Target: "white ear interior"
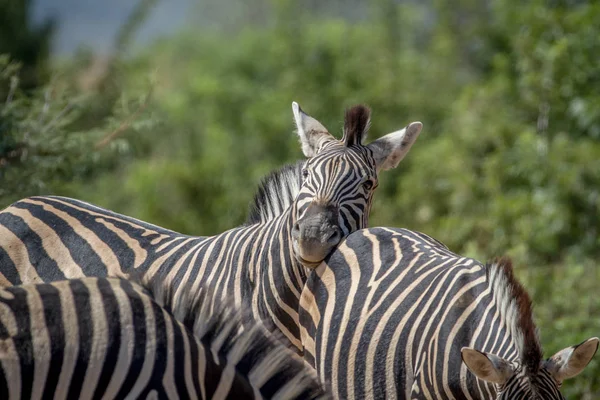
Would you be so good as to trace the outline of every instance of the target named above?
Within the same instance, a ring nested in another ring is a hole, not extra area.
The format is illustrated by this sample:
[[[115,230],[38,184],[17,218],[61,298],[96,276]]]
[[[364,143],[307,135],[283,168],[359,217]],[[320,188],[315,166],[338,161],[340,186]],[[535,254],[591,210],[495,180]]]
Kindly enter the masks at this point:
[[[373,150],[378,170],[386,170],[395,168],[410,150],[421,132],[423,126],[421,122],[412,122],[405,128],[386,135],[366,145]]]
[[[325,127],[318,121],[304,112],[297,102],[292,102],[292,109],[296,126],[298,135],[302,146],[303,153],[309,158],[317,154],[323,143],[329,140],[334,140],[333,136],[330,135]]]
[[[296,125],[298,129],[301,129],[302,124],[301,109],[298,103],[294,102],[292,102],[292,108],[295,121]]]
[[[472,348],[462,347],[461,352],[463,361],[469,370],[480,379],[491,383],[502,384],[506,382],[515,372],[509,362],[495,355],[481,352]]]
[[[600,341],[596,336],[585,341],[578,345],[566,348],[558,352],[549,359],[549,367],[550,371],[557,380],[560,381],[571,378],[582,372],[589,363],[597,351]]]

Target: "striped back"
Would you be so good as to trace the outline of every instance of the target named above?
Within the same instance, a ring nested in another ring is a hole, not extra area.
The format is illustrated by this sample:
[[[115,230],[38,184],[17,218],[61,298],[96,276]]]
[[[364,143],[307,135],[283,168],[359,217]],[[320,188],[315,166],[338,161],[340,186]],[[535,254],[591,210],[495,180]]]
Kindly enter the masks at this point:
[[[485,265],[475,260],[454,254],[439,242],[421,233],[395,228],[372,228],[353,233],[311,274],[302,293],[300,308],[301,336],[307,361],[316,367],[321,379],[329,383],[335,397],[347,399],[377,398],[536,399],[562,399],[559,389],[561,381],[576,375],[592,358],[598,345],[598,338],[592,338],[577,346],[568,348],[549,359],[544,359],[531,312],[531,302],[525,290],[514,277],[510,262],[502,260]]]
[[[38,398],[45,396],[60,398],[197,398],[201,399],[246,398],[327,398],[313,370],[269,335],[261,324],[255,324],[251,330],[241,332],[241,314],[229,305],[217,306],[212,314],[208,313],[209,296],[200,293],[194,299],[193,331],[188,329],[161,306],[142,288],[123,279],[84,278],[47,284],[34,284],[0,289],[0,399]]]

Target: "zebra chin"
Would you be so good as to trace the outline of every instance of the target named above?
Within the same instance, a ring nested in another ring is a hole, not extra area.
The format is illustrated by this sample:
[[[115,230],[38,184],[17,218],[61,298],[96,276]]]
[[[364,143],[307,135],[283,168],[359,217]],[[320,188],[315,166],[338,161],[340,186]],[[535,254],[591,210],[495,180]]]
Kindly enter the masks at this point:
[[[304,266],[312,270],[317,268],[327,256],[336,246],[328,245],[324,246],[320,243],[305,243],[308,241],[300,241],[294,240],[293,247],[297,260]]]
[[[311,262],[303,259],[302,257],[298,256],[297,259],[303,266],[311,270],[314,270],[322,264],[323,260],[316,262]]]

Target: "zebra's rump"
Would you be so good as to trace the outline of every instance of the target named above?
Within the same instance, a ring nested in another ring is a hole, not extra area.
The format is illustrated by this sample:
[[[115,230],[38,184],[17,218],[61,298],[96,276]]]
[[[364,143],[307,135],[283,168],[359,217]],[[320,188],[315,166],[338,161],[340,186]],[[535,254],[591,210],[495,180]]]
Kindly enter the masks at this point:
[[[120,278],[83,278],[56,282],[49,284],[34,284],[0,289],[0,399],[21,399],[46,397],[91,399],[96,398],[269,398],[275,396],[290,398],[319,398],[325,395],[314,371],[280,345],[258,324],[254,330],[244,331],[240,329],[240,314],[226,304],[209,316],[201,306],[194,333],[175,319],[168,310],[159,305],[149,293],[137,285]]]

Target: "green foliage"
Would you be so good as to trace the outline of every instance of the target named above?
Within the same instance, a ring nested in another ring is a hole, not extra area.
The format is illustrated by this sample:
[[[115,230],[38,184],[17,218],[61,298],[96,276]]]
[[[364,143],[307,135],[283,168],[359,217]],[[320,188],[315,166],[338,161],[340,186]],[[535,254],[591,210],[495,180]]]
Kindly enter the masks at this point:
[[[600,319],[596,318],[600,311],[600,303],[594,293],[597,293],[600,280],[600,271],[595,260],[591,259],[584,262],[567,259],[558,264],[548,265],[542,268],[533,268],[523,264],[517,271],[533,298],[536,305],[534,309],[537,324],[541,331],[541,336],[545,352],[548,357],[569,346],[578,344],[590,337],[599,336],[600,328]],[[600,391],[600,368],[597,354],[587,368],[578,376],[570,380],[565,381],[561,390],[566,398],[592,400],[598,398]]]
[[[58,81],[31,92],[26,97],[19,89],[19,66],[9,61],[9,57],[0,55],[0,85],[7,93],[7,97],[3,100],[0,111],[0,203],[6,204],[28,195],[58,192],[67,183],[77,180],[88,180],[103,171],[112,169],[122,158],[130,153],[128,143],[116,135],[126,128],[130,130],[139,130],[144,121],[137,121],[126,126],[122,126],[125,119],[140,100],[130,98],[124,94],[115,105],[111,114],[83,130],[78,127],[78,123],[85,115],[87,108],[99,100],[92,95],[79,93],[72,87],[62,84]]]
[[[600,333],[599,270],[595,262],[600,255],[600,80],[600,24],[600,3],[583,1],[521,2],[514,0],[402,3],[379,0],[372,2],[373,16],[356,22],[318,17],[299,8],[299,2],[276,1],[267,14],[275,16],[272,24],[219,35],[193,30],[161,41],[129,60],[117,59],[91,99],[80,99],[60,90],[53,90],[48,104],[44,88],[28,103],[10,100],[5,111],[11,134],[0,139],[0,158],[14,153],[26,132],[31,132],[31,148],[54,148],[52,155],[37,152],[2,173],[11,178],[0,201],[46,191],[73,196],[189,234],[215,234],[242,222],[259,177],[279,165],[302,157],[292,126],[291,101],[298,101],[305,110],[323,122],[335,134],[340,134],[344,107],[361,101],[373,107],[373,138],[420,119],[424,124],[423,134],[397,170],[382,173],[370,225],[402,226],[425,232],[445,242],[452,250],[484,260],[503,254],[511,255],[532,295],[547,355]],[[583,374],[564,385],[566,397],[589,399],[600,397],[600,355]],[[124,123],[139,134],[118,136],[104,153],[92,150],[96,142]],[[148,72],[156,71],[153,99],[142,114],[127,125],[128,120],[146,100]],[[83,104],[59,117],[60,122],[47,127],[68,103]]]
[[[124,202],[111,193],[97,193],[93,200],[141,218],[164,222],[171,228],[194,234],[215,234],[243,221],[249,200],[260,176],[284,162],[303,157],[293,130],[291,102],[296,100],[309,112],[326,124],[334,134],[340,134],[344,107],[359,102],[368,103],[374,109],[373,138],[397,129],[414,120],[428,120],[432,137],[438,125],[435,121],[443,119],[459,83],[445,80],[443,66],[424,59],[406,38],[403,51],[392,56],[386,49],[372,45],[385,41],[386,27],[372,21],[353,26],[340,20],[308,25],[310,29],[298,29],[299,22],[287,24],[287,19],[268,29],[250,29],[228,41],[225,47],[221,37],[188,33],[153,47],[144,58],[157,68],[156,106],[165,123],[159,130],[144,136],[153,138],[154,155],[127,173],[133,183],[125,186]],[[430,50],[433,57],[452,62],[453,46],[441,44]],[[178,204],[194,204],[188,215],[169,219],[171,202]],[[155,201],[162,207],[148,208],[148,196],[137,196],[138,191],[170,193]],[[402,22],[406,30],[417,29],[422,22],[414,17]],[[147,164],[162,166],[157,170],[169,170],[169,174],[147,174]],[[381,180],[392,182],[395,173],[390,173]],[[283,4],[281,14],[285,16],[291,13]],[[433,98],[427,94],[440,89],[439,95]],[[151,186],[144,191],[142,181]]]

